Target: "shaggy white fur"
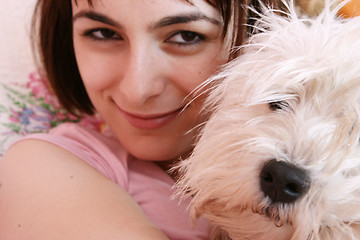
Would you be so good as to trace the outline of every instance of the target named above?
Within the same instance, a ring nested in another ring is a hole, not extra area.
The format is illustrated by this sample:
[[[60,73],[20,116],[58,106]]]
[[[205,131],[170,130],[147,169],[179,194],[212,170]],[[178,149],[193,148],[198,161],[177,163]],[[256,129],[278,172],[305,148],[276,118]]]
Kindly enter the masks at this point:
[[[335,240],[360,239],[360,231],[356,230],[360,222],[360,18],[340,19],[336,14],[338,8],[332,10],[327,6],[317,18],[307,18],[297,14],[294,5],[290,2],[286,16],[281,16],[274,10],[265,10],[255,28],[259,31],[252,36],[249,43],[242,48],[243,54],[226,66],[223,71],[206,83],[204,87],[211,89],[206,105],[207,109],[212,113],[202,130],[200,137],[192,155],[177,167],[180,177],[177,183],[178,193],[184,197],[194,196],[190,207],[194,219],[202,215],[209,219],[215,226],[211,239],[294,240]],[[274,160],[299,169],[307,178],[302,180],[305,185],[296,200],[284,200],[277,197],[276,193],[264,193],[261,183],[267,180],[263,175],[264,166]]]

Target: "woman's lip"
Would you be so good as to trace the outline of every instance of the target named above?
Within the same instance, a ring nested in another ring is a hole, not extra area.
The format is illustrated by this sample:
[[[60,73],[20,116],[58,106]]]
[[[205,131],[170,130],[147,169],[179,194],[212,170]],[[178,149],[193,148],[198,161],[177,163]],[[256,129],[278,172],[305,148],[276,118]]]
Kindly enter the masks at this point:
[[[172,121],[180,114],[183,109],[183,107],[182,107],[178,109],[167,113],[155,114],[146,114],[148,115],[136,114],[130,113],[125,111],[120,108],[119,109],[120,112],[128,123],[134,127],[137,128],[146,130],[157,129],[164,127],[166,125]]]

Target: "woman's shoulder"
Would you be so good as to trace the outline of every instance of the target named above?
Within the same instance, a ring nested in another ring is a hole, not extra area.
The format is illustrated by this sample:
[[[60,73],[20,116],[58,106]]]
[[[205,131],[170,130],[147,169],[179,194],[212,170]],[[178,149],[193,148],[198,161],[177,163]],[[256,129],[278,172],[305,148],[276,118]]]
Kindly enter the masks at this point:
[[[110,179],[125,189],[127,189],[128,181],[128,154],[116,138],[109,134],[103,134],[94,130],[75,123],[64,123],[47,133],[31,134],[14,143],[10,148],[20,148],[28,146],[30,148],[34,145],[41,146],[38,153],[41,154],[52,149],[53,153],[51,154],[54,156],[62,151],[66,151],[70,153],[85,162]],[[56,148],[50,147],[51,145],[56,146]]]
[[[128,220],[134,222],[144,219],[141,211],[123,189],[118,187],[114,182],[110,180],[70,152],[52,143],[37,139],[26,139],[15,144],[7,151],[0,163],[0,239],[117,239],[126,233],[133,234],[141,231],[123,227]],[[146,219],[142,227],[155,229]],[[138,225],[132,226],[137,229]]]

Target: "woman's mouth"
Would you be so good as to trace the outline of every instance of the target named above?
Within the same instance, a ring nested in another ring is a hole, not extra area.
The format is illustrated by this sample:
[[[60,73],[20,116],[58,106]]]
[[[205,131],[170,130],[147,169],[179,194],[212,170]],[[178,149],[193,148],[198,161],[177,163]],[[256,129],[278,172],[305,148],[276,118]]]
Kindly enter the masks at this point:
[[[182,107],[180,108],[166,113],[156,114],[135,114],[127,112],[119,108],[118,108],[120,112],[126,121],[131,125],[136,128],[146,130],[150,130],[159,129],[170,123],[177,118],[184,108]]]

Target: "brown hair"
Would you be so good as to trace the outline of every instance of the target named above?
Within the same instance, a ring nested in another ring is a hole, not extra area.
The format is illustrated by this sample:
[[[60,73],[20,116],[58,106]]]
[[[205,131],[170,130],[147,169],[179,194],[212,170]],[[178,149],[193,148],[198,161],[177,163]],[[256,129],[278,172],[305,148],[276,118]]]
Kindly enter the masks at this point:
[[[59,100],[64,107],[73,113],[77,110],[89,114],[94,113],[94,108],[88,96],[80,76],[75,57],[72,36],[72,8],[70,0],[38,0],[34,11],[32,27],[33,37],[33,47],[38,54],[37,58],[40,62],[53,89]],[[247,11],[246,7],[251,0],[207,0],[207,2],[215,7],[220,11],[224,21],[224,25],[223,38],[230,37],[230,46],[238,46],[243,43],[246,33],[246,29],[245,25],[247,17]],[[92,0],[88,0],[88,4],[92,5]],[[269,3],[274,0],[268,0]],[[185,1],[191,2],[190,0]]]

